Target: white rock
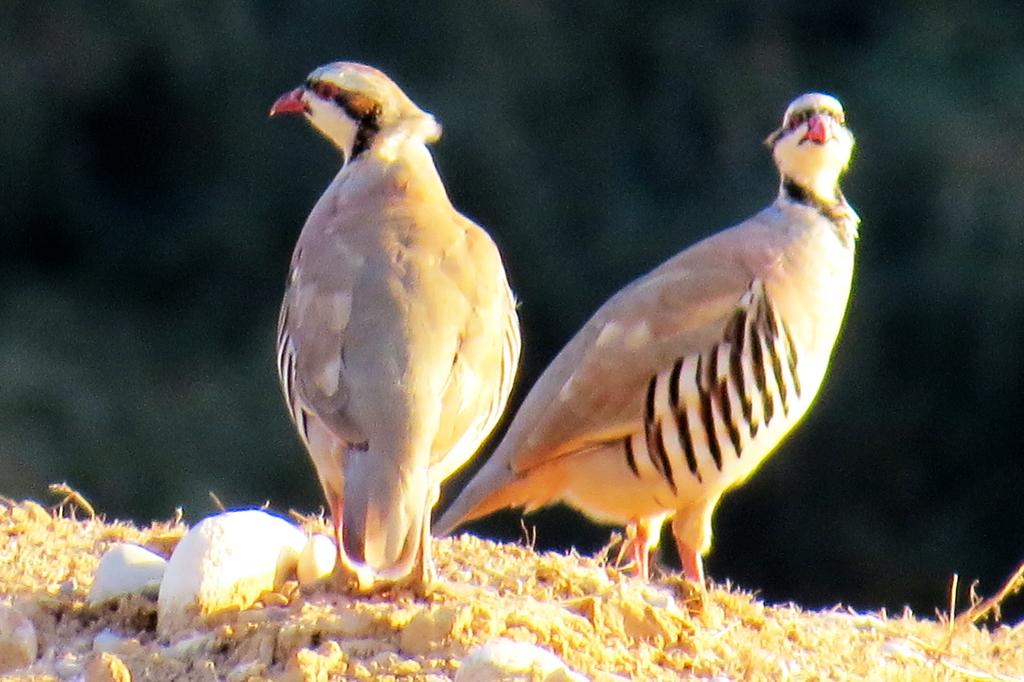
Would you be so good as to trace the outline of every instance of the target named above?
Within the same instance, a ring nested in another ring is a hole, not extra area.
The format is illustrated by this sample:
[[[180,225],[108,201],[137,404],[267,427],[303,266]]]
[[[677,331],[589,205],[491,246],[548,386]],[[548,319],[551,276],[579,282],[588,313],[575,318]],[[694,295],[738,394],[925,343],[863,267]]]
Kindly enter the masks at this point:
[[[225,678],[225,682],[247,682],[253,679],[262,679],[267,667],[265,663],[257,660],[240,663],[230,670]]]
[[[224,610],[249,608],[262,592],[275,589],[294,574],[300,553],[306,541],[306,535],[289,521],[261,510],[242,510],[222,513],[202,520],[183,537],[172,554],[165,571],[158,598],[158,630],[163,637],[190,623],[195,616],[205,617]]]
[[[66,652],[54,660],[53,664],[53,668],[59,679],[65,679],[76,678],[83,675],[86,661],[83,654],[72,652]],[[84,680],[84,676],[80,678]]]
[[[215,637],[209,633],[191,633],[186,637],[163,649],[163,655],[173,658],[185,659],[196,658],[198,654],[204,653],[210,650],[215,641]]]
[[[31,621],[18,611],[8,604],[0,603],[0,673],[9,672],[29,665],[36,660],[38,653],[38,641],[36,631]]]
[[[141,650],[143,646],[137,638],[122,635],[106,627],[105,629],[96,634],[92,643],[92,651],[98,654],[107,653],[124,655],[135,653]]]
[[[102,557],[97,568],[88,596],[89,603],[95,605],[116,597],[129,594],[156,593],[159,589],[160,584],[167,562],[164,558],[149,550],[137,545],[125,543],[119,543],[112,546]]]
[[[882,648],[882,652],[898,659],[921,661],[925,661],[926,657],[925,653],[906,640],[888,639]]]
[[[673,595],[667,590],[656,586],[652,584],[642,586],[640,594],[646,603],[655,608],[686,618],[687,614],[678,605]]]
[[[92,648],[94,652],[101,653],[107,652],[107,653],[116,651],[123,643],[126,639],[109,629],[104,629],[95,636],[93,640]]]
[[[549,651],[536,645],[500,638],[487,643],[469,654],[462,662],[454,680],[456,682],[507,682],[533,680],[542,680],[546,682],[588,682],[587,678],[569,669],[562,660]]]
[[[297,575],[299,584],[304,587],[317,583],[329,577],[333,572],[335,565],[337,553],[336,546],[332,538],[324,534],[316,533],[309,537],[302,550],[298,560]]]

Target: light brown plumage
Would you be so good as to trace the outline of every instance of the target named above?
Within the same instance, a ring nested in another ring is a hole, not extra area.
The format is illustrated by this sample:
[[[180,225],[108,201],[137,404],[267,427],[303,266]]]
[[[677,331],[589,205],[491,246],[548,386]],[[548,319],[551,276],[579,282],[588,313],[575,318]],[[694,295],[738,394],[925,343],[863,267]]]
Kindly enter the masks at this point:
[[[439,126],[382,73],[359,63],[333,63],[315,70],[301,87],[280,97],[270,113],[302,113],[343,152],[345,164],[313,209],[301,233],[292,260],[278,327],[277,359],[282,388],[294,423],[315,465],[335,523],[341,575],[362,590],[407,579],[425,586],[431,577],[429,521],[441,482],[470,457],[495,425],[506,404],[518,363],[520,344],[517,314],[498,250],[485,231],[453,209],[426,145],[440,136]]]
[[[850,288],[858,220],[838,189],[838,177],[848,162],[853,144],[838,100],[814,93],[797,98],[786,111],[782,127],[768,139],[783,180],[777,201],[748,220],[693,245],[613,296],[555,358],[528,394],[497,450],[435,525],[442,535],[464,522],[509,506],[530,510],[556,501],[568,502],[599,522],[626,525],[638,572],[646,578],[649,549],[655,545],[662,523],[670,516],[684,571],[703,585],[702,555],[710,546],[712,513],[721,495],[752,472],[805,413],[821,384],[840,328]]]

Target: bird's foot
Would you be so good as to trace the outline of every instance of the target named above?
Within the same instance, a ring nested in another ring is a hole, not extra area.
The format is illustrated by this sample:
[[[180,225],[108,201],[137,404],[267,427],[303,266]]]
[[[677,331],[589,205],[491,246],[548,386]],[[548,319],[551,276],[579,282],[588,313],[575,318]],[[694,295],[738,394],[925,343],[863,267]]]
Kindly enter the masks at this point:
[[[626,525],[624,538],[618,552],[615,565],[619,567],[632,569],[635,577],[644,582],[649,582],[650,576],[650,556],[649,529],[646,523],[634,521]],[[629,562],[623,566],[623,561],[627,554],[630,558]]]

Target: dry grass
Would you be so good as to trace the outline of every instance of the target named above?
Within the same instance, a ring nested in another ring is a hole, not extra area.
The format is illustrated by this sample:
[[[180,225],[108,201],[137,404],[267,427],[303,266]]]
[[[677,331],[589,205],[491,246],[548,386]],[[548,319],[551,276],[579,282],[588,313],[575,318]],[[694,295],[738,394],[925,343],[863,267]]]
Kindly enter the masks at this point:
[[[136,542],[167,554],[185,529],[178,519],[141,529],[121,522],[107,523],[89,511],[77,521],[70,506],[47,509],[33,502],[0,501],[0,600],[10,601],[33,622],[38,634],[40,658],[17,679],[73,679],[88,668],[99,679],[168,680],[451,680],[461,659],[473,648],[498,636],[536,643],[561,656],[569,666],[594,680],[757,679],[1024,680],[1024,624],[978,626],[1024,582],[1024,566],[991,600],[976,598],[960,615],[937,620],[919,618],[908,612],[897,617],[856,613],[840,608],[813,613],[794,606],[768,606],[744,591],[716,585],[702,606],[692,602],[685,584],[670,579],[646,587],[597,559],[537,552],[525,546],[497,544],[468,535],[436,542],[436,562],[443,582],[439,590],[426,601],[405,593],[357,599],[324,591],[302,595],[292,586],[267,598],[264,607],[228,614],[162,641],[155,634],[155,603],[139,596],[100,608],[89,608],[84,600],[100,555],[112,542]],[[107,630],[120,635],[103,655],[94,651],[95,637]],[[87,508],[65,489],[66,502]],[[307,526],[321,526],[319,519],[304,519]]]

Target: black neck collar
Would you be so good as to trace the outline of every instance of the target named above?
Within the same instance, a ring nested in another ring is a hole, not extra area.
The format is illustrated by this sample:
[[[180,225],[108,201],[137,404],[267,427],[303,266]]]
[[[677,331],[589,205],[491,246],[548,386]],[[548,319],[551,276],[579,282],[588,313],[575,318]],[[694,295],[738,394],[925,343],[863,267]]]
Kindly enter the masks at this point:
[[[806,206],[815,210],[835,225],[838,234],[842,237],[844,242],[850,243],[856,238],[858,218],[846,201],[839,187],[835,187],[835,195],[832,201],[828,202],[815,194],[789,177],[783,177],[781,191],[782,195],[793,202]]]
[[[354,137],[352,149],[350,153],[350,162],[371,147],[374,139],[380,129],[379,120],[381,112],[380,105],[363,98],[358,98],[346,92],[342,92],[334,97],[335,103],[343,109],[347,115],[357,122],[357,129]]]
[[[379,131],[374,121],[372,125],[365,121],[361,121],[356,131],[350,156],[350,160],[354,159],[371,147],[374,139]]]
[[[845,211],[837,211],[836,209],[845,204],[840,191],[836,187],[834,200],[829,203],[789,177],[782,177],[782,190],[785,196],[794,202],[799,203],[814,209],[832,220],[837,220],[841,215],[845,215]]]

